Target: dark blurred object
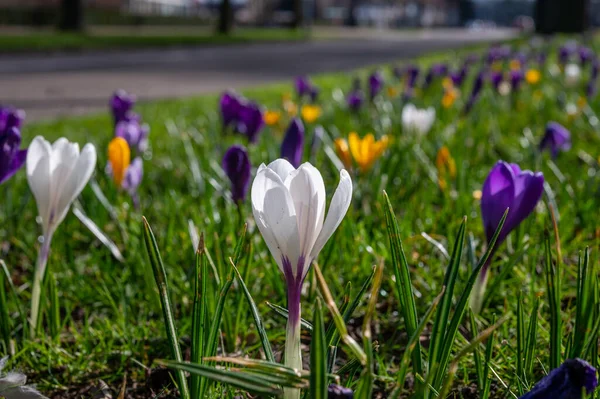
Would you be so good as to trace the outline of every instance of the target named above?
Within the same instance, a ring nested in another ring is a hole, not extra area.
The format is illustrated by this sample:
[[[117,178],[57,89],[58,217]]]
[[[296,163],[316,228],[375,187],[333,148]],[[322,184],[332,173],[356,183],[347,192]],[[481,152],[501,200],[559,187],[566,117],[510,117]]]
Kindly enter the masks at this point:
[[[292,27],[295,28],[301,28],[304,23],[303,1],[304,0],[293,0],[294,8],[294,19]]]
[[[63,31],[82,31],[84,26],[83,21],[83,7],[82,0],[61,0],[60,12],[59,29]]]
[[[221,2],[219,16],[218,32],[221,34],[229,34],[231,30],[233,21],[233,11],[230,0],[222,0]]]
[[[581,33],[588,29],[589,25],[589,11],[590,7],[589,0],[537,0],[534,12],[536,31],[541,34],[566,33]]]

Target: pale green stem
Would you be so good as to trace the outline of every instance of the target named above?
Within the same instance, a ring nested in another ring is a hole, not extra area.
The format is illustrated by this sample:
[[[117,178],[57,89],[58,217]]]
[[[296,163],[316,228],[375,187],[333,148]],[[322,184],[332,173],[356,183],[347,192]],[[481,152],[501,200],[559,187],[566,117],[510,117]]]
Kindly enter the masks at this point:
[[[300,320],[300,304],[298,303],[296,309],[293,308],[289,310],[297,310],[297,312],[290,311],[288,314],[288,318],[286,332],[285,357],[285,366],[295,369],[299,372],[302,370],[302,361],[300,343],[301,343]],[[300,389],[292,388],[284,388],[284,399],[299,399],[301,393]]]
[[[52,237],[52,233],[44,235],[42,244],[39,252],[35,270],[32,290],[31,305],[30,328],[30,335],[33,340],[36,337],[40,307],[41,292],[47,264],[50,248],[50,244]]]

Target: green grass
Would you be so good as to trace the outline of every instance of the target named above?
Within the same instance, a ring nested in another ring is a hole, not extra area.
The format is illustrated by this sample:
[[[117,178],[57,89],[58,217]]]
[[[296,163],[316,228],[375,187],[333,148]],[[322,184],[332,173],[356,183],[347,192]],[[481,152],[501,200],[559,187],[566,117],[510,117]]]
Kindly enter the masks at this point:
[[[470,275],[486,249],[478,201],[473,195],[498,159],[519,163],[523,169],[543,170],[549,189],[537,209],[499,248],[494,258],[482,314],[461,317],[448,360],[454,381],[441,372],[441,383],[451,382],[451,397],[459,398],[461,388],[482,385],[496,398],[517,397],[549,370],[557,349],[562,360],[582,339],[571,336],[583,312],[576,297],[579,292],[593,304],[586,311],[599,314],[598,279],[580,283],[579,253],[590,246],[590,268],[597,264],[599,236],[597,226],[600,133],[591,113],[600,103],[594,99],[586,112],[569,118],[560,102],[576,102],[584,87],[566,89],[546,71],[537,87],[525,85],[515,97],[499,97],[487,86],[472,112],[464,118],[461,112],[474,71],[454,108],[442,109],[440,81],[415,100],[417,106],[435,106],[438,117],[432,130],[422,138],[401,130],[401,101],[383,96],[376,107],[367,107],[358,115],[349,114],[339,90],[348,91],[354,76],[367,77],[367,69],[349,75],[335,74],[316,77],[323,113],[319,120],[330,138],[347,136],[350,131],[392,136],[390,148],[369,173],[352,172],[355,193],[348,215],[319,257],[319,267],[342,315],[359,291],[371,293],[372,266],[384,263],[377,303],[369,304],[367,293],[346,325],[351,337],[365,345],[369,373],[356,369],[355,352],[342,341],[333,373],[339,373],[343,385],[388,396],[393,389],[404,398],[414,392],[413,356],[405,356],[407,342],[414,348],[419,336],[409,337],[398,298],[406,293],[396,281],[395,268],[402,268],[400,254],[391,252],[383,190],[387,192],[396,217],[415,298],[417,320],[412,329],[420,334],[425,371],[432,327],[441,308],[452,319]],[[70,397],[101,379],[117,392],[125,377],[131,397],[151,397],[145,385],[158,380],[146,377],[155,359],[172,359],[159,297],[145,245],[142,215],[149,221],[165,266],[174,318],[184,359],[190,359],[190,332],[198,327],[193,320],[197,269],[194,247],[188,233],[190,219],[203,234],[209,261],[207,287],[209,312],[214,313],[218,293],[230,274],[228,258],[233,257],[244,223],[248,223],[247,242],[237,267],[257,307],[277,361],[285,339],[285,320],[264,303],[286,306],[284,281],[253,221],[250,202],[242,205],[240,212],[222,194],[228,183],[219,166],[227,146],[244,142],[243,137],[221,134],[216,95],[189,99],[142,104],[135,108],[151,126],[151,150],[145,156],[140,212],[135,211],[128,196],[117,191],[104,172],[107,145],[113,134],[109,114],[24,125],[24,143],[41,134],[51,140],[64,136],[79,143],[94,142],[99,155],[95,178],[119,216],[114,221],[88,186],[80,196],[84,211],[120,246],[126,261],[119,264],[73,214],[69,214],[55,235],[48,265],[54,279],[60,325],[56,327],[56,309],[49,309],[44,335],[34,341],[28,340],[18,310],[28,308],[40,227],[36,222],[36,207],[22,171],[0,188],[0,258],[5,260],[16,288],[16,297],[6,290],[15,351],[9,365],[25,370],[42,391]],[[223,355],[259,358],[263,347],[244,288],[235,280],[225,299],[218,350]],[[559,121],[573,133],[573,148],[554,161],[536,151],[547,121]],[[316,300],[324,294],[313,271],[309,272],[302,301],[304,320],[324,322],[329,342],[341,342],[330,334],[331,313]],[[253,167],[277,159],[284,126],[264,129],[258,145],[248,146]],[[438,150],[445,144],[456,161],[457,175],[445,192],[439,189],[434,161]],[[277,85],[248,91],[243,94],[273,109],[280,109],[282,93],[292,91],[291,85]],[[339,174],[322,145],[310,161],[322,171],[330,202]],[[562,256],[560,269],[546,262],[557,257],[555,248],[550,216],[545,203],[557,204]],[[549,302],[546,273],[553,270],[560,282],[560,303]],[[441,59],[458,64],[458,53],[448,52],[419,60],[422,66]],[[322,344],[322,326],[318,324],[319,343],[310,347],[309,331],[303,328],[304,356]],[[212,397],[233,397],[225,384],[209,385]],[[559,349],[552,334],[554,311],[560,318]],[[440,297],[447,271],[455,291]],[[597,348],[592,344],[584,359],[597,364]],[[531,309],[538,309],[537,329],[529,325]],[[364,318],[372,320],[369,337],[362,336]],[[200,179],[191,172],[190,157],[199,163]],[[478,343],[493,332],[486,329],[500,321],[491,341]],[[309,146],[315,124],[306,126]],[[463,254],[451,262],[447,254]],[[387,81],[394,81],[386,67]]]
[[[300,30],[274,28],[270,29],[250,28],[235,29],[231,35],[223,35],[217,34],[209,28],[174,28],[170,30],[159,27],[155,29],[141,29],[142,33],[136,32],[136,30],[119,27],[110,29],[93,30],[83,34],[65,33],[49,30],[40,32],[34,31],[23,33],[9,33],[0,35],[0,53],[16,53],[39,52],[97,50],[190,46],[222,45],[258,42],[272,42],[305,40],[310,37],[310,33]]]

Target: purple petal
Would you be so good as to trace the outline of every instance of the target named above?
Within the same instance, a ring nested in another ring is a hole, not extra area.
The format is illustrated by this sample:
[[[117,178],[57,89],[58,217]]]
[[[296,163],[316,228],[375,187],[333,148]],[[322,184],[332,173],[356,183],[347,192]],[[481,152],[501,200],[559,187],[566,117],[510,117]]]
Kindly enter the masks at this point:
[[[232,197],[235,202],[244,201],[245,199],[249,184],[251,175],[251,164],[246,150],[243,146],[235,145],[228,149],[222,161],[222,166],[231,183],[231,191]]]
[[[515,195],[514,176],[512,168],[505,162],[499,161],[491,171],[484,183],[482,191],[481,204],[482,217],[485,231],[488,242],[490,241],[506,209],[512,207]],[[509,229],[506,222],[498,241],[500,242],[505,238],[508,233],[502,234]]]
[[[281,158],[287,159],[296,169],[301,165],[304,146],[304,127],[300,119],[295,118],[291,121],[281,146]]]

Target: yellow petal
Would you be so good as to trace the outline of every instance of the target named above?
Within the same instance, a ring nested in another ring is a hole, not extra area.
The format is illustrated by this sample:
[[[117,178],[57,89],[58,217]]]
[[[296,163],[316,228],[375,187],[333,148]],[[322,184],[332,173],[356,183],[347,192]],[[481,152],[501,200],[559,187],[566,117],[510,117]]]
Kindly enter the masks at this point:
[[[321,113],[321,109],[319,106],[311,105],[304,105],[301,109],[302,118],[308,123],[311,123],[317,120]]]
[[[345,139],[341,138],[337,138],[334,142],[335,149],[338,156],[346,168],[350,169],[352,165],[352,160],[349,148],[348,143]]]
[[[109,143],[108,150],[108,157],[111,165],[113,176],[113,181],[120,187],[125,175],[126,171],[129,166],[131,155],[129,146],[126,140],[121,137],[116,137]]]
[[[351,132],[348,138],[348,142],[351,154],[355,161],[359,164],[361,163],[362,158],[361,145],[361,141],[359,137],[356,132]]]
[[[282,114],[278,111],[269,111],[267,110],[264,115],[264,120],[267,125],[272,126],[278,123],[279,120]]]
[[[536,84],[540,81],[541,77],[541,75],[539,71],[535,69],[529,69],[526,73],[525,77],[527,82],[530,84]]]

